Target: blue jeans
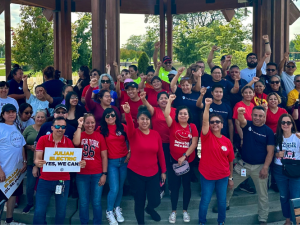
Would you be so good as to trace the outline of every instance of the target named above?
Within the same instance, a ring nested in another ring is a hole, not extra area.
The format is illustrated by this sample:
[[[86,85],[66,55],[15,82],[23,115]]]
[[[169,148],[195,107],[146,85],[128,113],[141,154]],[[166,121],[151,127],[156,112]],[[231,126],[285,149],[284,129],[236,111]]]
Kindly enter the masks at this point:
[[[26,187],[27,203],[29,205],[33,205],[34,203],[34,190],[37,178],[33,176],[32,172],[33,168],[33,166],[32,165],[28,165],[27,168],[27,176]]]
[[[126,157],[122,157],[124,158],[114,159],[108,159],[108,179],[110,190],[107,197],[107,211],[111,211],[114,209],[112,208],[120,207],[121,202],[123,194],[123,187],[127,174],[127,163],[124,163]]]
[[[218,204],[218,223],[222,223],[225,222],[226,214],[226,195],[228,183],[228,177],[222,178],[224,179],[214,180],[208,180],[203,177],[201,173],[200,175],[201,189],[201,199],[199,207],[199,223],[205,224],[206,222],[206,217],[208,209],[208,208],[214,189],[216,189],[216,192]]]
[[[39,180],[36,193],[36,203],[33,221],[33,224],[39,225],[42,224],[47,224],[46,221],[46,217],[47,207],[51,198],[52,194],[54,194],[55,193],[56,185],[61,184],[59,181],[49,181],[41,179],[39,179]],[[55,224],[64,224],[64,222],[66,214],[66,209],[69,191],[70,183],[69,179],[68,181],[64,181],[64,192],[61,194],[55,194],[55,205],[56,211],[55,220]]]
[[[280,194],[280,199],[283,216],[286,218],[291,218],[289,200],[292,199],[296,198],[300,198],[300,178],[290,178],[286,176],[282,173],[282,166],[276,165],[275,164],[273,168],[273,172]]]
[[[89,208],[90,196],[92,200],[93,212],[94,219],[93,217],[93,224],[101,224],[102,220],[102,212],[101,199],[103,188],[103,186],[99,186],[98,183],[102,175],[102,173],[98,174],[93,174],[89,175],[83,174],[77,174],[76,177],[76,182],[79,195],[79,215],[81,223],[82,224],[88,224],[89,222]]]

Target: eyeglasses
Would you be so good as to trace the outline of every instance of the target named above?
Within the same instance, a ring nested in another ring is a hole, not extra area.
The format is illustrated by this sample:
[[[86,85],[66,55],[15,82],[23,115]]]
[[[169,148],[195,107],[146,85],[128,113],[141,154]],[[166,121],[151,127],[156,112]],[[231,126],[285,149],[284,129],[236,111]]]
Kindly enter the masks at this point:
[[[31,112],[23,112],[27,115],[31,114],[32,116],[33,112],[34,111],[29,111]]]
[[[217,121],[211,121],[208,123],[213,124],[220,124],[222,122],[219,120],[215,120]]]
[[[5,87],[0,87],[0,90],[9,90],[9,88]]]
[[[281,121],[282,126],[283,125],[288,124],[286,125],[291,125],[293,123],[290,121]]]
[[[58,111],[54,113],[59,114],[63,114],[63,115],[67,113],[66,111]]]
[[[124,76],[130,74],[128,72],[124,74],[121,74],[121,76]]]
[[[66,129],[66,125],[54,125],[55,130],[56,129],[61,129],[59,128]]]
[[[275,72],[277,70],[273,69],[265,69],[269,72]]]
[[[78,97],[76,96],[71,96],[70,100],[71,99],[78,99]]]
[[[197,66],[200,68],[206,68],[203,66]]]
[[[279,84],[281,82],[279,81],[271,81],[270,84]]]
[[[168,64],[172,64],[172,62],[170,61],[166,61],[168,62],[163,63],[167,65]]]
[[[257,58],[255,57],[250,57],[247,59],[252,60],[257,60]]]
[[[97,76],[99,74],[95,73],[93,73],[89,76]]]
[[[285,66],[288,68],[295,68],[295,66]]]
[[[104,117],[107,118],[107,119],[111,117],[113,118],[117,116],[114,114],[108,114]]]
[[[101,80],[101,82],[102,84],[107,83],[107,84],[110,83],[110,80]]]

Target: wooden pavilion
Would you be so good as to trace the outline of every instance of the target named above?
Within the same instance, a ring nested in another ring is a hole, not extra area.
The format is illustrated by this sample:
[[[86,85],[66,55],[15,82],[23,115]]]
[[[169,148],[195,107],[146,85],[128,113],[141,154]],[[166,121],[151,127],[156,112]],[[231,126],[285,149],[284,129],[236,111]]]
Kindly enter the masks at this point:
[[[161,43],[160,56],[162,57],[166,54],[172,57],[172,14],[182,14],[215,10],[221,10],[227,21],[230,21],[234,15],[234,9],[244,7],[253,7],[253,50],[259,57],[263,55],[264,44],[262,38],[265,33],[269,35],[273,54],[270,59],[278,64],[284,53],[289,50],[289,25],[293,24],[300,16],[300,11],[292,0],[0,0],[0,13],[5,12],[5,43],[6,73],[8,74],[11,69],[11,25],[10,4],[12,3],[40,7],[44,9],[44,15],[48,21],[54,20],[54,67],[62,72],[62,76],[70,82],[72,82],[72,77],[71,18],[71,12],[92,12],[92,60],[93,68],[97,68],[103,71],[106,63],[120,62],[120,13],[137,14],[152,14],[160,16],[160,39]],[[165,40],[165,30],[166,26],[165,21],[167,21],[167,40]],[[165,46],[167,46],[167,53],[165,47]]]

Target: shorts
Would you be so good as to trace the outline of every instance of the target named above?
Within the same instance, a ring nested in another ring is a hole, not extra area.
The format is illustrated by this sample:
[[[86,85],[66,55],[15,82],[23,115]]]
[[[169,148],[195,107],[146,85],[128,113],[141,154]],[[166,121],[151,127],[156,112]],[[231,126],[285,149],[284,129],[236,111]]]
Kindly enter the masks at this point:
[[[12,195],[13,196],[19,196],[23,194],[23,180],[19,186]],[[0,202],[3,200],[7,201],[8,200],[6,196],[4,195],[2,191],[0,191]]]

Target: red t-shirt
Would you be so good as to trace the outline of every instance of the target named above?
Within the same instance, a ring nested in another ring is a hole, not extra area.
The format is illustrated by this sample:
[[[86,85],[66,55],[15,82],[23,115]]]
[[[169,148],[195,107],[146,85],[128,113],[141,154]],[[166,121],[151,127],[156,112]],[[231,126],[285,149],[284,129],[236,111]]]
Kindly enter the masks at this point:
[[[77,174],[99,174],[103,172],[101,152],[107,150],[107,148],[105,140],[103,136],[103,135],[98,132],[93,132],[93,134],[87,134],[86,132],[82,132],[81,135],[81,142],[80,146],[82,149],[82,159],[86,161],[86,165],[84,169],[83,167],[80,172]]]
[[[269,127],[271,128],[275,135],[277,127],[277,126],[279,119],[279,117],[283,114],[287,114],[287,111],[285,109],[278,107],[278,111],[274,114],[269,108],[267,112],[266,122],[265,124]]]
[[[125,82],[120,82],[120,90],[123,91],[125,90],[124,83]],[[114,82],[115,84],[116,87],[117,82]]]
[[[177,161],[187,151],[190,145],[190,140],[194,137],[199,137],[197,129],[195,125],[196,124],[190,123],[191,131],[190,133],[190,129],[188,125],[185,129],[178,123],[177,123],[174,119],[170,128],[169,127],[170,133],[170,153],[173,158],[173,159]],[[194,150],[190,156],[189,155],[188,162],[192,162],[194,160],[195,156],[195,152]]]
[[[145,91],[147,96],[147,100],[151,106],[152,105],[154,107],[158,107],[157,101],[157,97],[160,92],[166,92],[169,93],[165,90],[160,90],[162,91],[158,92],[153,89],[149,88],[144,88],[144,92]]]
[[[127,134],[130,145],[131,153],[131,157],[128,164],[128,168],[134,172],[142,176],[149,177],[153,176],[158,173],[158,163],[160,166],[162,174],[166,172],[166,167],[164,153],[163,151],[161,138],[158,132],[150,129],[149,134],[145,134],[139,129],[134,127],[131,115],[126,113],[125,114],[127,125]]]
[[[255,105],[253,106],[258,106],[265,103],[267,104],[267,96],[264,92],[262,95],[260,94],[257,96],[256,92],[252,100],[250,101]]]
[[[234,152],[232,144],[229,139],[224,136],[223,134],[221,138],[216,137],[210,130],[206,135],[201,134],[201,157],[198,169],[200,173],[204,176],[205,179],[210,180],[218,180],[230,176],[230,167],[229,163],[233,161],[234,157]]]
[[[89,84],[83,89],[82,96],[83,97],[85,97],[86,93],[88,90],[90,86],[90,84]],[[94,90],[92,91],[97,90],[100,88],[98,86],[92,89]],[[89,111],[89,110],[86,104],[85,106],[85,110],[86,109],[88,113]]]
[[[165,119],[163,111],[158,107],[154,107],[154,113],[152,117],[152,126],[153,130],[156,130],[160,135],[162,139],[162,143],[167,143],[171,142],[169,140],[170,131]],[[171,110],[170,115],[174,122],[175,119],[176,109],[172,107],[171,106]]]
[[[111,159],[116,159],[121,158],[127,155],[128,153],[128,151],[126,143],[125,136],[120,133],[117,133],[116,130],[116,125],[108,125],[109,134],[108,137],[103,137],[105,138],[108,149],[108,158]],[[124,130],[127,134],[127,126],[123,124],[122,124],[124,126]]]
[[[71,140],[64,136],[63,137],[61,141],[55,146],[55,143],[53,139],[53,134],[51,133],[52,134],[42,136],[37,142],[36,151],[40,151],[44,152],[46,147],[53,148],[74,148],[74,146]],[[40,178],[44,180],[52,181],[61,180],[70,180],[70,176],[69,172],[43,172],[43,168],[41,168],[40,171]]]
[[[170,84],[164,81],[162,81],[162,89],[166,90],[168,94],[169,91],[170,93]],[[153,89],[153,86],[151,84],[147,83],[145,83],[145,88],[149,88]]]
[[[127,101],[130,106],[130,112],[132,116],[132,118],[134,122],[135,128],[139,127],[138,126],[137,120],[138,108],[139,106],[143,105],[143,103],[140,98],[137,102],[132,101],[129,97]],[[121,113],[123,114],[124,113],[123,108],[124,107],[119,108],[121,109]]]

